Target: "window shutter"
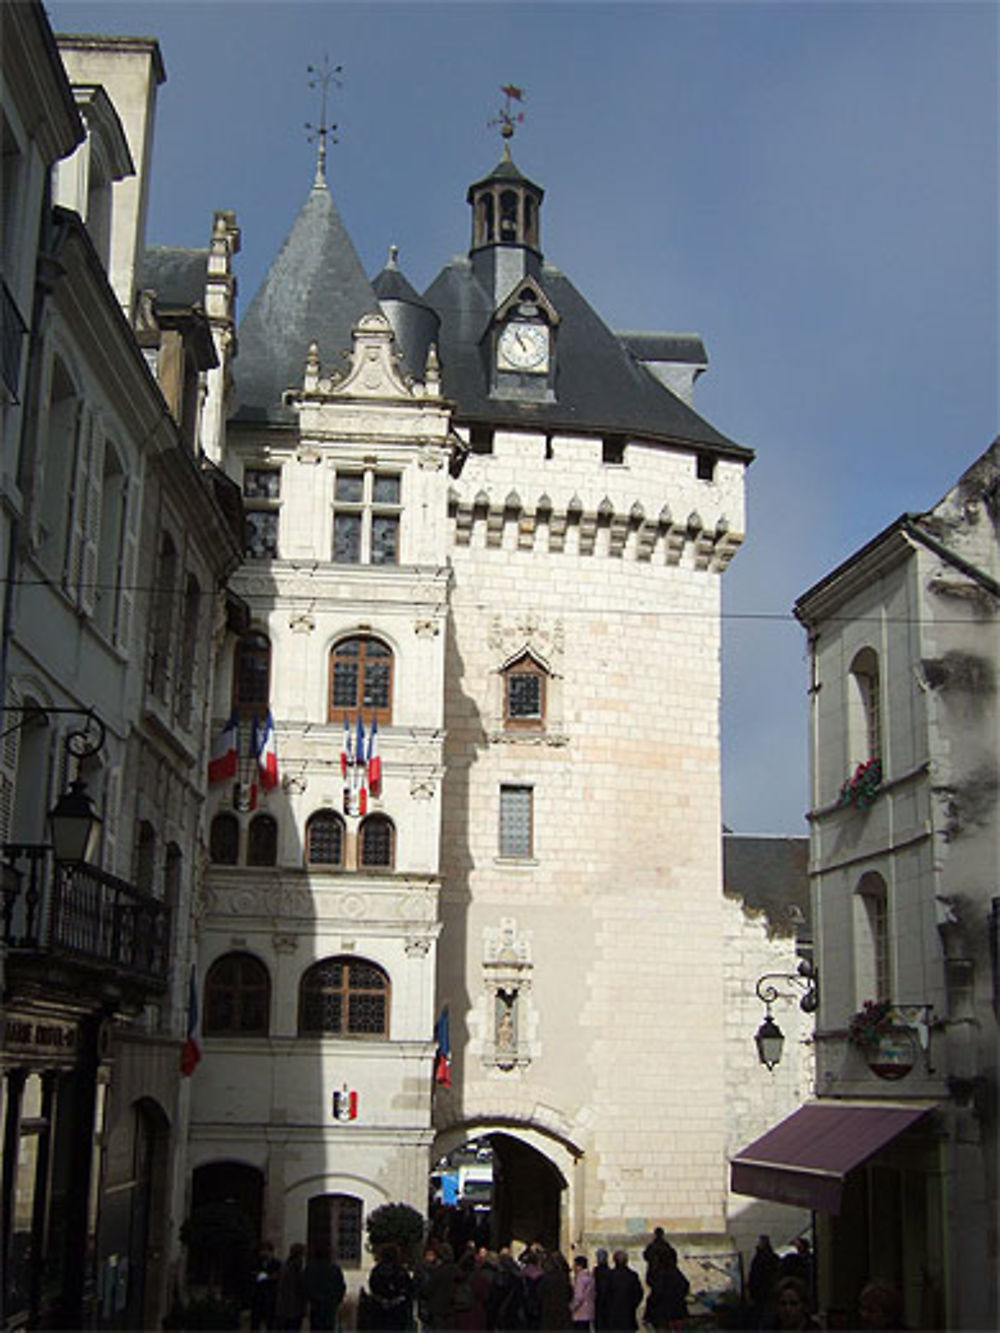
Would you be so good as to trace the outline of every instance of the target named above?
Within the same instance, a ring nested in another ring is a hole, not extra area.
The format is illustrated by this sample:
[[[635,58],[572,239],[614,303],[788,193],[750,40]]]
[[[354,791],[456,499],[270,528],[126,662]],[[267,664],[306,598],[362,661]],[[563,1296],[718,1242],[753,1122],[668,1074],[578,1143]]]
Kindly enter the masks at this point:
[[[5,715],[10,730],[4,738],[0,752],[0,842],[8,841],[11,833],[14,809],[14,794],[20,745],[21,727],[10,719],[16,719],[17,723],[23,722],[23,715],[12,711]],[[20,702],[18,696],[12,692],[8,697],[12,707]]]
[[[103,846],[101,859],[103,867],[112,873],[118,873],[117,851],[119,838],[120,814],[121,768],[117,766],[107,771],[104,784],[103,814]]]
[[[134,607],[135,603],[136,559],[141,501],[141,488],[138,477],[134,475],[127,478],[124,501],[125,505],[124,529],[120,564],[118,574],[118,598],[117,619],[114,638],[116,646],[126,653],[130,654]]]
[[[79,605],[88,614],[93,614],[95,608],[97,591],[95,585],[98,569],[98,557],[102,502],[104,444],[103,436],[96,429],[91,432],[89,444],[82,519],[82,538],[78,551],[78,564],[73,574]]]

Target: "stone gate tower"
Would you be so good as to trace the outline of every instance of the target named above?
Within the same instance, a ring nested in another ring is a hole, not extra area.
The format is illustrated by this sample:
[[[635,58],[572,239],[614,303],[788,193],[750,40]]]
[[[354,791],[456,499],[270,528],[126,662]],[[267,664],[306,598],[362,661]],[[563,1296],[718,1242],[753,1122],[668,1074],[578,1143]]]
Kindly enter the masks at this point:
[[[743,473],[751,454],[713,429],[690,404],[706,353],[697,335],[613,333],[542,252],[542,189],[519,172],[506,148],[502,162],[469,190],[473,243],[418,296],[392,257],[372,283],[366,278],[321,175],[242,324],[224,466],[241,484],[249,515],[249,550],[224,638],[215,727],[237,737],[237,771],[215,785],[202,937],[206,1061],[193,1089],[191,1141],[195,1197],[233,1188],[232,1164],[276,1243],[329,1234],[351,1264],[366,1211],[393,1198],[424,1208],[431,1160],[469,1138],[490,1138],[497,1170],[496,1241],[539,1235],[553,1245],[627,1244],[656,1223],[705,1243],[725,1230],[719,713],[720,576],[743,537]],[[280,780],[268,788],[248,750],[271,714]],[[434,1018],[450,1016],[451,1087],[432,1082]],[[375,727],[382,779],[355,791],[358,719],[367,747]]]

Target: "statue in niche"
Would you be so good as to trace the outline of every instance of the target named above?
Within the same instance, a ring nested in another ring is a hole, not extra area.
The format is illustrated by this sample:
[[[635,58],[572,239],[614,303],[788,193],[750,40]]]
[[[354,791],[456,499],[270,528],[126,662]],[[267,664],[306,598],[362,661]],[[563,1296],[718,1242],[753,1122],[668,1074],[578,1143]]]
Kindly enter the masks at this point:
[[[495,1042],[497,1062],[502,1068],[511,1068],[515,1062],[517,1044],[516,1025],[516,1008],[517,992],[500,990],[496,994],[495,1017]]]

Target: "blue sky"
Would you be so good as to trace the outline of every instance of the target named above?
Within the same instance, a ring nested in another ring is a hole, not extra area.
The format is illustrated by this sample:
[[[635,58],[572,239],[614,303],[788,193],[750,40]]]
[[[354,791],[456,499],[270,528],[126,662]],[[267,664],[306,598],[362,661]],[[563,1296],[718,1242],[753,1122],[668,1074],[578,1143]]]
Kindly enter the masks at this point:
[[[741,832],[804,833],[808,801],[805,642],[789,610],[799,594],[903,511],[929,508],[996,434],[998,413],[998,8],[991,2],[787,3],[393,3],[93,2],[56,0],[47,8],[56,30],[153,35],[160,41],[169,80],[160,91],[148,240],[160,244],[205,245],[214,208],[234,208],[243,229],[239,300],[244,311],[308,192],[316,159],[301,127],[319,115],[305,70],[327,54],[345,70],[330,111],[340,130],[327,173],[341,213],[370,274],[381,268],[391,243],[414,286],[426,287],[446,258],[468,247],[466,188],[499,160],[499,140],[486,124],[500,104],[499,86],[512,81],[525,89],[525,119],[513,144],[517,165],[545,188],[542,246],[614,329],[698,330],[712,359],[695,404],[720,429],[758,453],[748,477],[748,539],[725,577],[723,742],[725,822]]]

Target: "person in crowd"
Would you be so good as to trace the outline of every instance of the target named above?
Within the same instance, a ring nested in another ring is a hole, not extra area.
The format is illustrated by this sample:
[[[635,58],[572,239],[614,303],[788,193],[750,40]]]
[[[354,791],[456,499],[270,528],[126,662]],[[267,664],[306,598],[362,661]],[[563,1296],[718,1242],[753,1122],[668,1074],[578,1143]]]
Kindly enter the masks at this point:
[[[278,1278],[275,1309],[276,1327],[286,1333],[296,1333],[301,1327],[306,1311],[307,1303],[303,1286],[303,1275],[305,1264],[305,1246],[300,1243],[293,1243]]]
[[[370,1273],[368,1283],[368,1329],[382,1333],[394,1333],[409,1329],[412,1325],[412,1312],[414,1289],[413,1279],[401,1263],[399,1248],[394,1244],[387,1244],[382,1247],[377,1261]]]
[[[522,1258],[522,1274],[524,1285],[525,1329],[537,1330],[542,1329],[540,1284],[542,1276],[541,1259],[534,1247],[528,1247]]]
[[[689,1290],[689,1282],[678,1266],[676,1252],[671,1245],[669,1252],[662,1251],[654,1255],[649,1282],[650,1290],[645,1309],[645,1319],[655,1330],[680,1329],[687,1317],[687,1298]]]
[[[574,1257],[573,1276],[573,1291],[570,1308],[573,1328],[580,1333],[588,1333],[595,1316],[595,1300],[594,1277],[589,1268],[587,1255],[579,1254]]]
[[[487,1326],[487,1306],[490,1280],[484,1278],[476,1263],[475,1249],[467,1249],[457,1262],[457,1270],[452,1291],[452,1317],[450,1327],[465,1333],[483,1333]]]
[[[807,1330],[811,1331],[820,1330],[821,1326],[810,1314],[808,1306],[808,1291],[804,1282],[793,1276],[779,1276],[773,1289],[772,1296],[773,1309],[761,1327],[776,1330]]]
[[[547,1331],[569,1329],[571,1325],[570,1307],[573,1293],[573,1289],[568,1262],[560,1250],[551,1250],[545,1256],[542,1263],[542,1275],[539,1282],[539,1294],[541,1310],[541,1320],[540,1327]]]
[[[333,1330],[336,1325],[337,1312],[345,1294],[346,1286],[341,1268],[332,1258],[331,1248],[328,1242],[319,1242],[314,1246],[312,1255],[303,1270],[303,1289],[309,1304],[309,1330]]]
[[[896,1333],[906,1328],[903,1315],[904,1307],[903,1299],[898,1290],[882,1280],[871,1280],[861,1291],[858,1303],[860,1328],[866,1329],[892,1330]]]
[[[498,1256],[497,1267],[491,1284],[488,1308],[488,1327],[496,1333],[518,1333],[525,1328],[524,1281],[520,1268],[510,1251],[509,1247],[503,1247]]]
[[[254,1263],[250,1313],[250,1330],[273,1330],[275,1326],[275,1312],[278,1280],[282,1265],[275,1255],[273,1244],[264,1241],[260,1246]]]
[[[593,1269],[594,1289],[594,1325],[595,1333],[603,1333],[611,1328],[608,1311],[609,1283],[611,1275],[607,1249],[597,1248],[595,1252],[595,1264]]]
[[[637,1328],[636,1314],[643,1295],[642,1284],[638,1275],[629,1265],[627,1252],[619,1249],[612,1255],[613,1263],[608,1282],[607,1328],[615,1333],[633,1333]]]
[[[749,1271],[747,1285],[751,1308],[750,1313],[752,1327],[758,1327],[768,1307],[771,1291],[778,1275],[780,1260],[771,1243],[769,1235],[761,1233],[759,1237]]]
[[[452,1327],[453,1311],[453,1294],[458,1271],[451,1245],[447,1242],[440,1242],[436,1247],[434,1263],[427,1273],[422,1295],[421,1318],[425,1329],[438,1333]]]
[[[653,1268],[657,1260],[673,1255],[675,1262],[677,1258],[676,1250],[666,1238],[663,1227],[657,1226],[654,1230],[650,1241],[643,1251],[643,1258],[646,1264],[646,1270],[645,1279],[649,1286]]]

